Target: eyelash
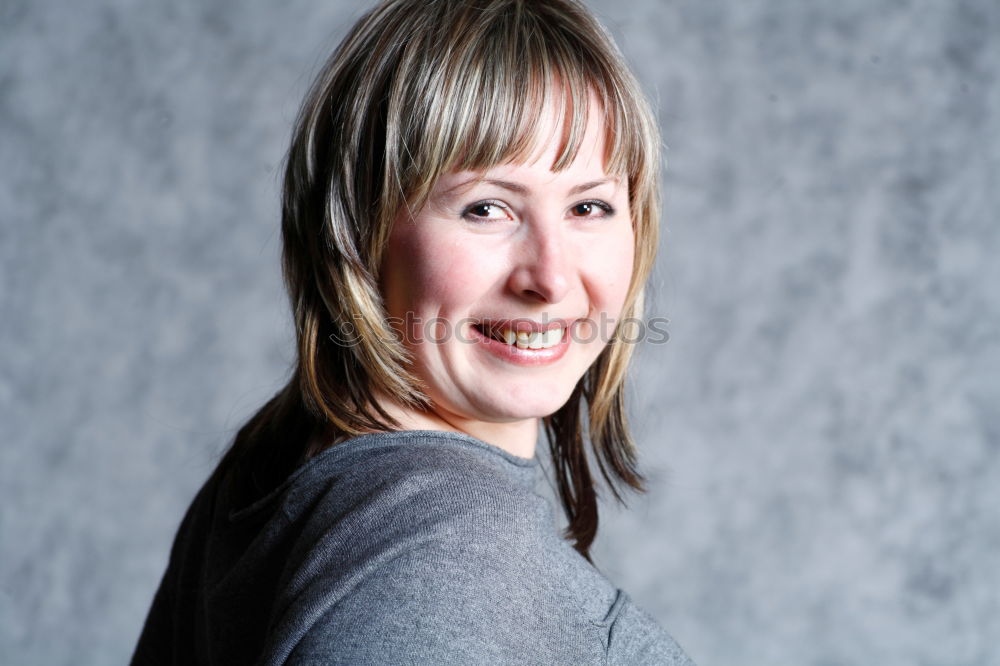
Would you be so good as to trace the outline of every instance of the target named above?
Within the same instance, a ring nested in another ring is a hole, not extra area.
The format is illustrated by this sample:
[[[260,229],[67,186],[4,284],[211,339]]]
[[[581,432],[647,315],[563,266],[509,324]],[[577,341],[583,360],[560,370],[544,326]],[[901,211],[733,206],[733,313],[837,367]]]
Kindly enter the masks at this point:
[[[484,200],[472,204],[465,208],[462,214],[462,218],[469,220],[476,221],[491,220],[482,216],[472,215],[470,212],[477,208],[489,206],[496,207],[508,213],[510,212],[508,207],[496,200]],[[612,217],[615,213],[615,209],[609,204],[603,201],[594,199],[577,202],[569,210],[573,210],[581,206],[587,205],[595,207],[604,212],[596,218]],[[578,217],[593,217],[588,215]]]

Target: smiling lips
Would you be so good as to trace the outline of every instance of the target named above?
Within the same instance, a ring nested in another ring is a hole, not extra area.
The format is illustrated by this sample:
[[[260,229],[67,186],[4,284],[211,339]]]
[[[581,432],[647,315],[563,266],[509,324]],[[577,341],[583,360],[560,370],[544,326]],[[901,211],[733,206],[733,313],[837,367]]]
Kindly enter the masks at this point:
[[[518,332],[511,328],[503,328],[497,333],[490,331],[490,336],[509,345],[515,345],[521,349],[545,349],[553,347],[562,340],[565,329],[560,327],[541,332],[528,332],[522,331]]]
[[[528,320],[506,320],[498,321],[486,320],[475,326],[480,332],[500,342],[510,345],[514,345],[521,349],[543,349],[550,348],[558,344],[562,339],[569,322],[562,320],[556,320],[540,323]]]
[[[570,337],[567,333],[570,322],[560,320],[543,323],[523,321],[485,321],[472,327],[478,340],[486,350],[505,361],[521,365],[535,365],[551,363],[562,357],[568,349]]]

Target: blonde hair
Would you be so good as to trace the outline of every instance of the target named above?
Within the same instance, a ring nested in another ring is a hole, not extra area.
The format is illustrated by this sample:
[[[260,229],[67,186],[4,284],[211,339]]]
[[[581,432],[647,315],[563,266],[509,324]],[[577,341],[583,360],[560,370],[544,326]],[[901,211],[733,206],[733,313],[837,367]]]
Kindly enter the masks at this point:
[[[241,429],[222,464],[244,470],[256,483],[244,484],[248,493],[262,489],[260,466],[269,467],[276,480],[327,446],[364,432],[399,427],[374,397],[388,394],[411,406],[425,409],[429,403],[409,369],[407,352],[389,327],[379,291],[379,269],[392,223],[402,208],[420,209],[440,176],[454,169],[477,170],[526,159],[535,145],[534,129],[546,99],[558,100],[564,110],[564,130],[554,171],[569,166],[579,148],[594,92],[606,130],[606,171],[627,177],[635,240],[634,269],[622,320],[642,318],[643,289],[657,249],[659,138],[655,121],[639,87],[609,35],[581,3],[570,0],[385,0],[359,20],[322,68],[300,109],[287,159],[282,206],[283,270],[296,327],[298,357],[290,382]],[[597,529],[597,497],[584,443],[589,438],[600,472],[620,502],[619,484],[643,490],[627,422],[623,392],[632,346],[616,335],[580,381],[567,404],[544,420],[560,497],[569,519],[566,535],[586,558]]]

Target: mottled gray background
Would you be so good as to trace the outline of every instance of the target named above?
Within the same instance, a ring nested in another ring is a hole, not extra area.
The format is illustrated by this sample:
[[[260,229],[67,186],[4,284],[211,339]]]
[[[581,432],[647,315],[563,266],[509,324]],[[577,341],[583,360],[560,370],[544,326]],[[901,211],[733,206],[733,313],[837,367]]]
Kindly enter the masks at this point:
[[[627,513],[607,512],[597,550],[598,564],[664,623],[701,665],[1000,664],[1000,462],[1000,279],[997,213],[1000,208],[1000,3],[993,1],[593,0],[658,104],[667,150],[665,233],[651,313],[671,319],[669,344],[644,347],[634,380],[636,425],[652,487]],[[294,113],[311,74],[362,8],[346,1],[140,3],[110,0],[0,0],[0,425],[0,585],[0,661],[4,664],[114,664],[128,660],[183,512],[239,424],[281,384],[293,355],[278,265],[278,173]]]

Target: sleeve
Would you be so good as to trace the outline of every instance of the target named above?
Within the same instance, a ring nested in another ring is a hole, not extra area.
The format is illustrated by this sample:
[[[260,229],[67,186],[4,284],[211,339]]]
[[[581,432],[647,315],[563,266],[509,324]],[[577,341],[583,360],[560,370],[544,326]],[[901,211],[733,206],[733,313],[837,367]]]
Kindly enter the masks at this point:
[[[608,657],[608,664],[625,666],[642,665],[687,666],[696,666],[693,662],[670,635],[661,627],[651,615],[633,602],[623,590],[608,616],[612,620],[609,634]]]

